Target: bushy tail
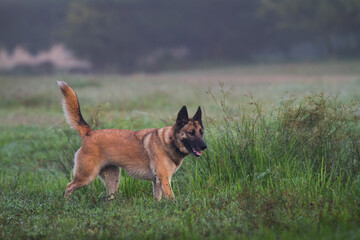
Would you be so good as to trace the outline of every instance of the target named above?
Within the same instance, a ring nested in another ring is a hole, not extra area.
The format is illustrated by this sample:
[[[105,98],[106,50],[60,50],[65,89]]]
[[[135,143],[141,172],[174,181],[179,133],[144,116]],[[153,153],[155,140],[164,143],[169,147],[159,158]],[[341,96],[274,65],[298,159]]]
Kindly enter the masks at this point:
[[[83,118],[81,114],[79,102],[75,92],[74,91],[66,82],[61,81],[57,81],[59,88],[60,88],[63,95],[63,109],[66,119],[67,123],[74,129],[77,130],[82,138],[90,131],[92,130],[90,127]]]

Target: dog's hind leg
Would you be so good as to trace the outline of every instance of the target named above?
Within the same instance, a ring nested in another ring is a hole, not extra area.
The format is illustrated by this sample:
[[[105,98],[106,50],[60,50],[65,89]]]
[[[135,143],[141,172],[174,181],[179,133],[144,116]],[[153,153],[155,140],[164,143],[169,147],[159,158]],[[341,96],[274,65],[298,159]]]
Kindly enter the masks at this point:
[[[99,175],[103,181],[106,187],[106,188],[108,199],[109,200],[113,199],[114,197],[115,192],[117,191],[120,183],[120,180],[121,168],[118,167],[113,165],[108,165],[101,169]]]
[[[159,179],[157,178],[156,178],[152,181],[153,189],[153,196],[155,200],[160,201],[162,197],[161,183]]]
[[[74,191],[89,184],[94,181],[97,176],[98,175],[100,170],[98,166],[98,164],[95,164],[97,159],[81,152],[81,147],[80,149],[75,155],[74,177],[73,181],[68,184],[67,185],[65,192],[65,197],[69,197]]]

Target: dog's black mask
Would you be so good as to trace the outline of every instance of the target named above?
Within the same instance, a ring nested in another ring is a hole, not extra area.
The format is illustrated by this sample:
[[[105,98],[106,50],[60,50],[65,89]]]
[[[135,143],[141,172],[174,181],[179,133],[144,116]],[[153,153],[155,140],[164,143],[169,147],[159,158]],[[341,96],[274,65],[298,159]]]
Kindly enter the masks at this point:
[[[203,139],[203,135],[204,131],[202,122],[201,118],[202,112],[200,106],[197,111],[193,117],[189,119],[187,111],[186,106],[182,106],[184,107],[179,111],[176,123],[176,131],[181,135],[181,141],[190,154],[191,152],[194,156],[199,157],[202,155],[202,151],[206,149],[207,145]]]

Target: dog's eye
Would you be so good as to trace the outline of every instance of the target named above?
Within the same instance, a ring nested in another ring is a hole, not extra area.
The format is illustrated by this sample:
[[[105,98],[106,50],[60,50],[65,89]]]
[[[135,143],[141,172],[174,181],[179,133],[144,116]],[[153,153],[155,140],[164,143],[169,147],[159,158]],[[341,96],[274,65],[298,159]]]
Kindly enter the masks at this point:
[[[188,133],[193,136],[195,135],[195,130],[192,130],[192,131]]]

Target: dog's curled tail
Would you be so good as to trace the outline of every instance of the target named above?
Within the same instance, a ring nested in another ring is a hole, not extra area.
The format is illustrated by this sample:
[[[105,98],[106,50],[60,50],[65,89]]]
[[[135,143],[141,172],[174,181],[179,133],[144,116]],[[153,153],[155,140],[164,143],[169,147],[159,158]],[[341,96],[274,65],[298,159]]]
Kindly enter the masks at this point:
[[[62,81],[57,81],[57,83],[63,95],[63,108],[64,114],[66,118],[67,123],[74,129],[77,130],[82,138],[87,135],[88,132],[92,130],[90,127],[83,118],[81,114],[79,102],[76,94],[74,91],[66,82]]]

